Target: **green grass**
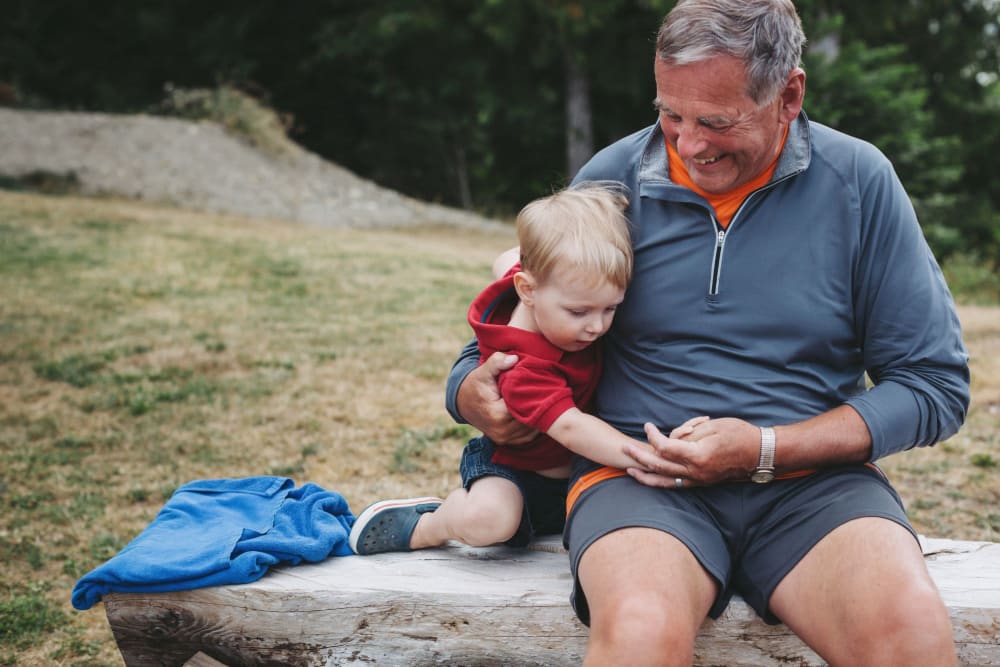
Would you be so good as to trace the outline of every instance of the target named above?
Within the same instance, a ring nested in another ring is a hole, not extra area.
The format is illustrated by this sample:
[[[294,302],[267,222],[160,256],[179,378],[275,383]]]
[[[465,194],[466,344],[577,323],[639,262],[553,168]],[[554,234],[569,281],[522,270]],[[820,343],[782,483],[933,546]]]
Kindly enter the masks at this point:
[[[176,488],[190,480],[267,474],[288,476],[342,493],[354,509],[384,497],[445,494],[458,484],[458,456],[472,429],[453,425],[443,409],[444,378],[456,353],[471,335],[464,317],[468,302],[488,279],[495,254],[513,244],[513,234],[424,228],[401,231],[349,231],[195,214],[122,202],[0,192],[0,582],[0,665],[121,665],[101,607],[80,614],[69,606],[71,586],[83,575],[115,554],[148,524]],[[1000,540],[1000,436],[1000,308],[973,307],[961,311],[973,360],[975,402],[966,429],[945,444],[891,458],[885,465],[906,500],[918,530],[937,537]],[[962,276],[975,276],[974,267],[964,266]]]
[[[67,620],[67,614],[46,595],[46,587],[36,582],[25,586],[18,586],[8,590],[0,598],[0,648],[22,650],[36,643],[47,634],[64,624]]]

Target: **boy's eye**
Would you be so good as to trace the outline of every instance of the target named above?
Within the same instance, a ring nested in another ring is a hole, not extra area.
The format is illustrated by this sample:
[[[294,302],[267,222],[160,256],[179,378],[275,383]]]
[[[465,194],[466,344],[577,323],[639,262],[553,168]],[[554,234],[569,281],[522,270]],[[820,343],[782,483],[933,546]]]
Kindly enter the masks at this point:
[[[570,309],[569,312],[572,316],[577,317],[582,317],[586,315],[588,311],[584,310]]]

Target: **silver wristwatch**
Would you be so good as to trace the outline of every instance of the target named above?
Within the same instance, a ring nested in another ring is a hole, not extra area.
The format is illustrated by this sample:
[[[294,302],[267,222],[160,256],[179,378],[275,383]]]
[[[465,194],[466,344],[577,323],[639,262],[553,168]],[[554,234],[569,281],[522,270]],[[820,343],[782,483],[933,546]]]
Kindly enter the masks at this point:
[[[769,483],[775,478],[774,469],[775,439],[775,434],[773,428],[767,427],[760,427],[761,435],[761,447],[759,461],[756,469],[751,475],[751,480],[756,483]]]

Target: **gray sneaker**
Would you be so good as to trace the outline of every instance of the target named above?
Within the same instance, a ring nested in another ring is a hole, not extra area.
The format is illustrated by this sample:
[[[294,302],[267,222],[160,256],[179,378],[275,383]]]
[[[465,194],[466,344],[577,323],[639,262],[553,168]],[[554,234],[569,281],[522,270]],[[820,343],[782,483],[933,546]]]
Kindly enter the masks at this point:
[[[400,552],[411,551],[409,543],[421,514],[434,511],[442,504],[442,499],[435,497],[422,497],[420,498],[383,500],[369,505],[358,517],[352,527],[349,538],[349,545],[356,554],[368,555],[386,552]]]

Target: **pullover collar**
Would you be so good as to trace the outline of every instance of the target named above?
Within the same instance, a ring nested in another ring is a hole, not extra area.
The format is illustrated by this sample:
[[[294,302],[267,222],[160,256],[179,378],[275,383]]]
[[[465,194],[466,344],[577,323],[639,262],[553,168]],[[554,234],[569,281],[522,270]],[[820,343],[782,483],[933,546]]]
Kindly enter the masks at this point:
[[[659,123],[655,123],[652,127],[644,150],[640,158],[638,173],[638,184],[641,195],[659,196],[663,198],[702,201],[702,197],[687,189],[676,185],[669,179],[668,159],[665,141]],[[803,110],[790,126],[784,147],[779,157],[775,171],[769,183],[775,182],[804,171],[809,165],[811,158],[811,148],[808,118]],[[668,197],[662,189],[663,185],[672,188]],[[689,197],[673,191],[675,189],[689,193]]]

